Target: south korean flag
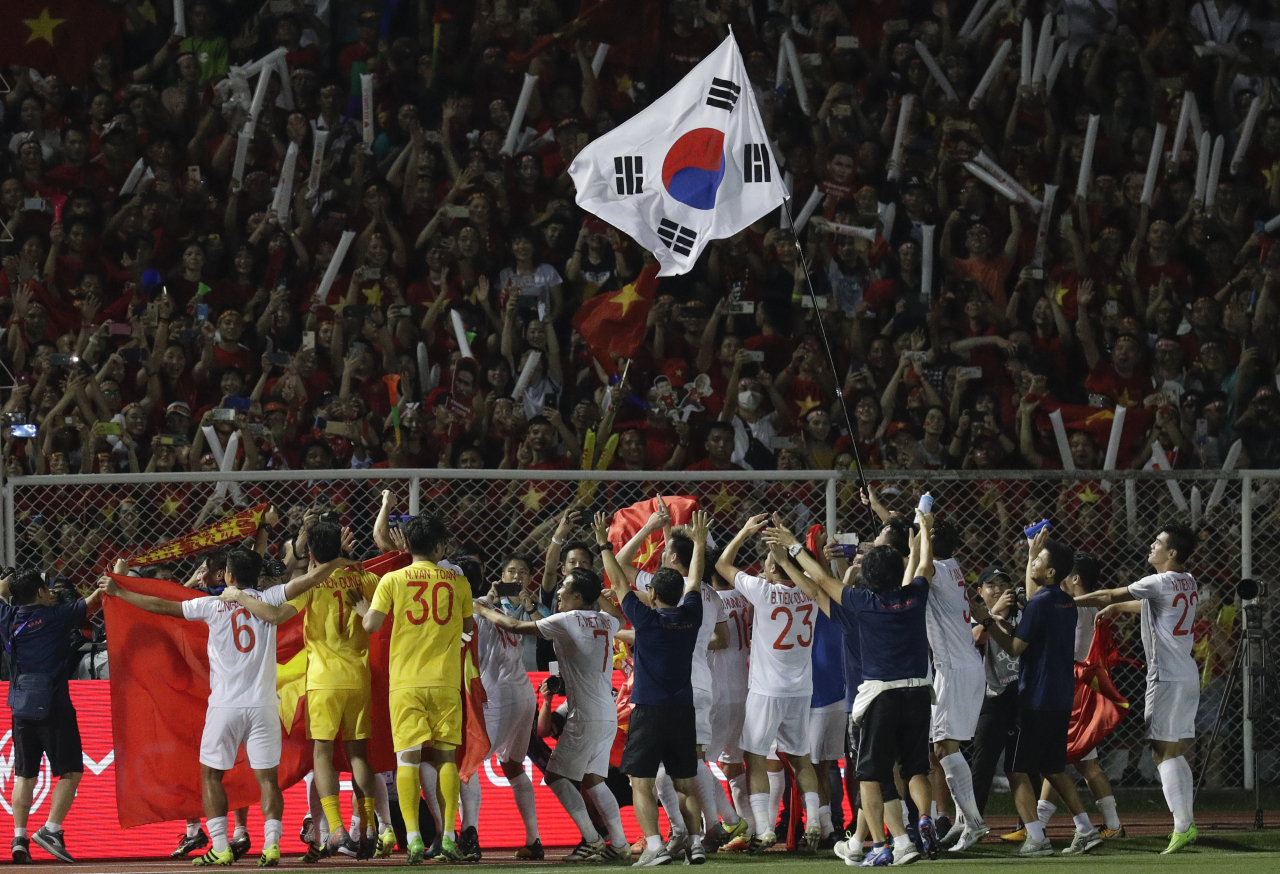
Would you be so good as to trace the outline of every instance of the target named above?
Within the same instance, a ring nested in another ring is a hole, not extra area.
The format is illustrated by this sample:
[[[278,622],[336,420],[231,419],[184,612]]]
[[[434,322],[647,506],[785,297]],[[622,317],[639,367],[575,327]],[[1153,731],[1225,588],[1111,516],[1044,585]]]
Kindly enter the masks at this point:
[[[690,271],[708,242],[736,234],[783,203],[788,195],[768,145],[768,141],[739,50],[732,34],[677,85],[634,118],[583,148],[569,168],[579,205],[624,232],[653,253],[661,265],[659,276],[679,275]]]

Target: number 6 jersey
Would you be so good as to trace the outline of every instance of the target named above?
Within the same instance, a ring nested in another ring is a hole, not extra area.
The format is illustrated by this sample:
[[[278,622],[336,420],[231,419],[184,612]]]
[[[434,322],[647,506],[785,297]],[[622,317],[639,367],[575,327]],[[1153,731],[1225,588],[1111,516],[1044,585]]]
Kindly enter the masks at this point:
[[[750,692],[773,697],[810,697],[812,692],[812,664],[810,648],[814,638],[814,615],[819,608],[800,589],[788,583],[775,583],[738,571],[733,582],[734,586],[752,605],[754,614],[748,686]]]
[[[1172,681],[1196,681],[1200,675],[1191,653],[1194,640],[1192,629],[1195,621],[1198,598],[1197,584],[1193,576],[1184,572],[1168,571],[1147,576],[1128,586],[1129,594],[1141,601],[1141,635],[1148,667],[1147,680]]]
[[[210,668],[210,686],[209,707],[277,707],[276,676],[276,626],[255,617],[243,606],[214,597],[203,597],[182,602],[183,615],[187,620],[205,622],[209,629],[207,651]],[[250,589],[243,590],[245,595],[253,597],[273,606],[285,604],[285,586],[280,585],[263,592]]]

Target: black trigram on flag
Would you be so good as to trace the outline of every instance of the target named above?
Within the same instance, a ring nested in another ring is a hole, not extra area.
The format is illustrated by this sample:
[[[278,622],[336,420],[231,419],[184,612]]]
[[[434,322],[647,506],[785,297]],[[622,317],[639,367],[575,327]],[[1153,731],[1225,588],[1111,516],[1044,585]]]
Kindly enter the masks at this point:
[[[748,143],[743,146],[743,183],[771,182],[770,155],[767,146],[763,144]]]
[[[643,173],[643,157],[638,156],[619,156],[614,158],[616,190],[618,195],[633,195],[642,193]]]
[[[741,90],[739,86],[731,81],[715,77],[709,90],[706,105],[730,111],[734,109]]]
[[[690,229],[679,225],[667,219],[662,219],[659,225],[658,234],[668,248],[685,257],[690,254],[696,239],[696,233]]]

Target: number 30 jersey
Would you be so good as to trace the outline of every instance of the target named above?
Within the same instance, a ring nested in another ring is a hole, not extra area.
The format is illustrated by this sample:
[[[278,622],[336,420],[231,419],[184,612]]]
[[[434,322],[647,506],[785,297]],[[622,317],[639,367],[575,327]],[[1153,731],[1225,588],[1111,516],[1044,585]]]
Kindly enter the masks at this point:
[[[405,568],[383,575],[374,594],[371,609],[385,613],[393,623],[389,654],[389,691],[408,688],[445,687],[455,689],[461,688],[461,637],[464,620],[473,614],[470,586],[466,576],[426,561],[417,561]]]
[[[209,629],[207,651],[210,667],[210,686],[209,707],[275,707],[279,704],[276,689],[276,629],[274,625],[254,617],[244,606],[212,597],[203,597],[182,602],[183,615],[187,620],[205,622]],[[244,590],[245,595],[256,598],[275,607],[285,603],[285,587],[280,585],[263,592]]]
[[[734,586],[752,605],[754,613],[749,678],[749,692],[775,697],[810,697],[812,692],[812,665],[810,648],[814,638],[814,615],[818,609],[814,602],[795,586],[783,583],[772,583],[760,577],[752,576],[740,571],[734,578]]]

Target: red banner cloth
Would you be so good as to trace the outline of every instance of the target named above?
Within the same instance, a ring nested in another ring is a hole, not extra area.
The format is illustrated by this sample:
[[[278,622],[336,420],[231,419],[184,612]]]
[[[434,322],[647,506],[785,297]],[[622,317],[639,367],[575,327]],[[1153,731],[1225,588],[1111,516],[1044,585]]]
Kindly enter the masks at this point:
[[[658,506],[658,498],[635,503],[615,513],[609,529],[609,540],[618,551],[641,529]],[[660,529],[648,537],[631,563],[642,570],[653,572],[659,568],[665,533]],[[661,500],[666,504],[673,525],[686,524],[699,506],[698,498],[689,496],[663,496]]]
[[[1067,761],[1071,763],[1078,762],[1112,732],[1129,712],[1129,703],[1113,684],[1110,674],[1112,667],[1121,660],[1112,635],[1110,622],[1105,621],[1097,624],[1089,652],[1084,662],[1075,663],[1076,683],[1072,715],[1068,735]]]
[[[124,27],[124,14],[117,6],[100,0],[3,0],[0,4],[0,55],[6,67],[11,64],[29,66],[46,76],[54,75],[74,85],[84,85],[89,81],[93,64],[104,49],[117,56]]]

